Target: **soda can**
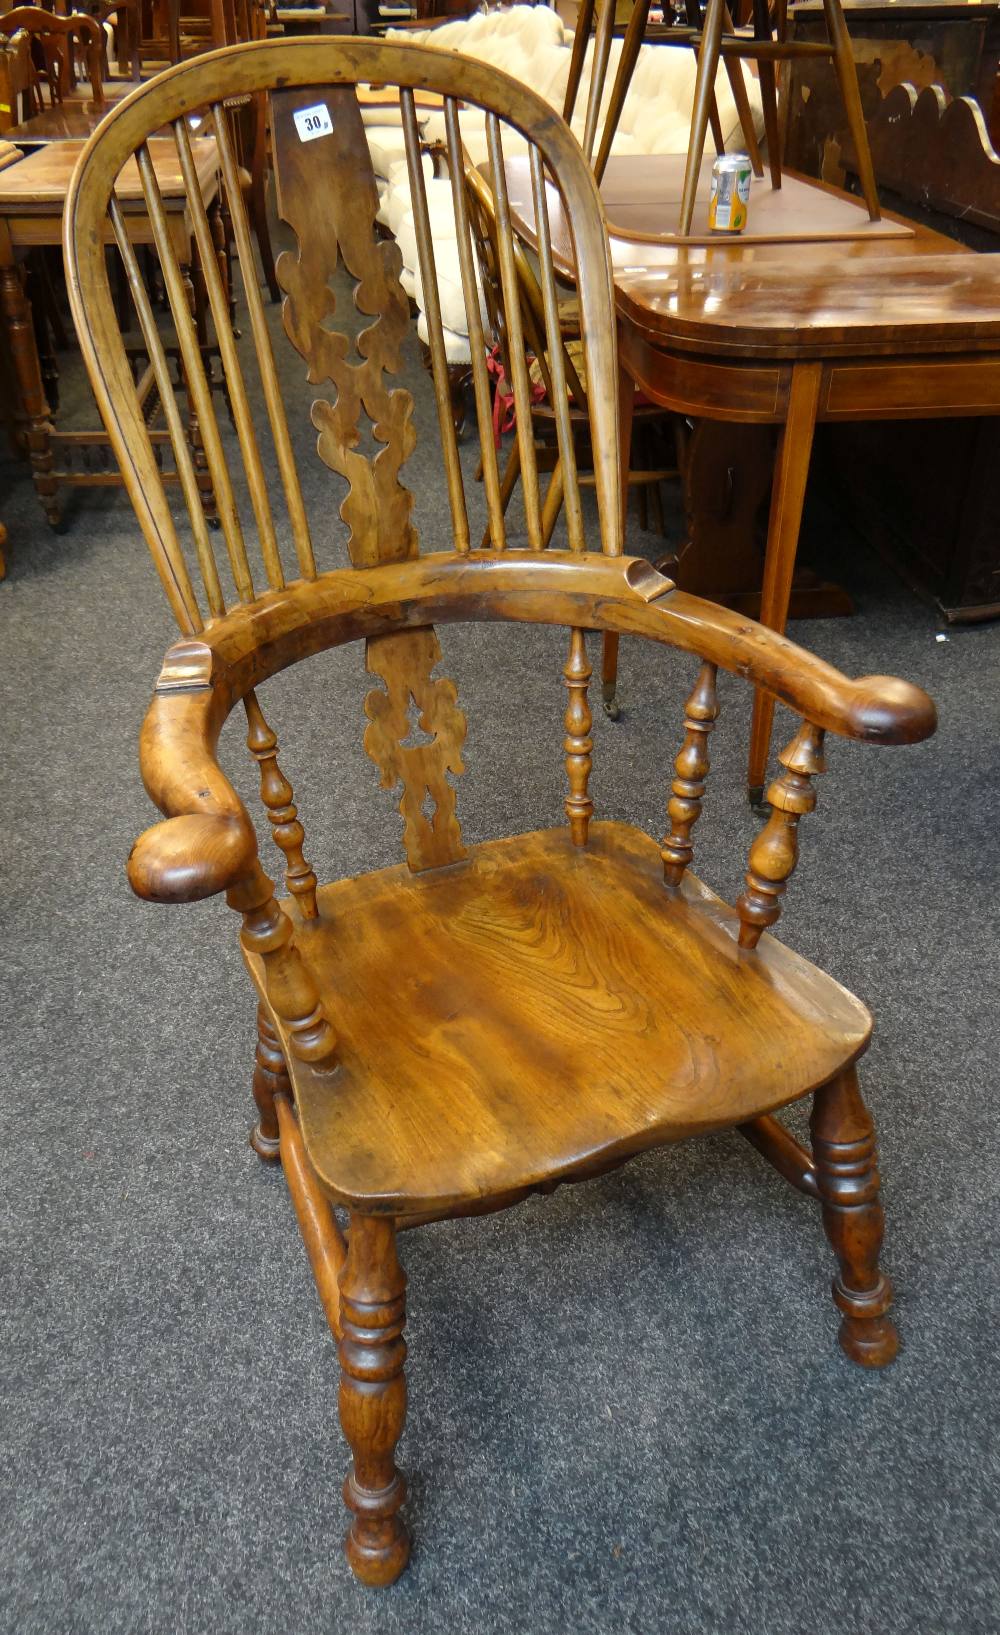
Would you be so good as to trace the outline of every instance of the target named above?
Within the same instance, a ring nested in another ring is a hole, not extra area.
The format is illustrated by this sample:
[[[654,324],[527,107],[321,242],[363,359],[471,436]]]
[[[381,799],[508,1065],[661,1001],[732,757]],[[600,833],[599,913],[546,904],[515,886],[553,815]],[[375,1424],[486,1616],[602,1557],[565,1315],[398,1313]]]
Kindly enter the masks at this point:
[[[752,170],[747,154],[735,153],[717,156],[712,168],[709,207],[709,231],[720,233],[741,233],[747,224]]]

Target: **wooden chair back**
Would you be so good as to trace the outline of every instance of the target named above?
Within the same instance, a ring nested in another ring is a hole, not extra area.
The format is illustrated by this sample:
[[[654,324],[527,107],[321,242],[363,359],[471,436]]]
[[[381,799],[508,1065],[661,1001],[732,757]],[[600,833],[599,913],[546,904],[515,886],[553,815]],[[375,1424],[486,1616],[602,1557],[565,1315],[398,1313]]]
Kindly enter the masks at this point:
[[[279,261],[286,335],[316,383],[335,387],[334,401],[320,395],[311,408],[320,459],[349,484],[341,509],[350,559],[357,570],[417,555],[411,496],[399,472],[416,443],[411,394],[390,386],[410,326],[398,247],[376,237],[377,192],[355,90],[363,82],[399,85],[451,521],[450,539],[434,542],[463,554],[471,549],[468,495],[450,410],[445,343],[413,92],[418,86],[442,94],[454,181],[452,193],[469,330],[489,533],[497,551],[508,545],[492,429],[490,389],[461,156],[461,103],[485,109],[496,200],[500,276],[522,450],[527,546],[541,548],[541,510],[502,141],[508,126],[527,139],[540,228],[539,252],[547,334],[558,352],[558,318],[548,214],[557,200],[572,228],[588,372],[602,551],[621,554],[614,310],[606,232],[596,186],[570,133],[530,89],[458,56],[409,45],[310,39],[242,45],[172,69],[114,110],[81,157],[66,206],[65,239],[71,299],[87,366],[132,500],[180,627],[192,634],[236,601],[253,604],[263,588],[279,592],[291,577],[316,578],[318,549],[327,549],[329,510],[324,506],[321,532],[308,516],[260,290],[224,102],[247,93],[269,91],[280,211],[299,243]],[[236,431],[234,448],[225,439],[189,312],[185,280],[166,231],[149,156],[148,137],[170,126],[190,196],[190,211]],[[133,157],[138,165],[210,480],[218,507],[224,563],[206,524],[198,474],[154,312],[114,192],[115,178]],[[109,235],[119,247],[170,427],[200,591],[154,457],[113,303],[103,244]],[[229,322],[226,292],[194,173],[187,116],[197,108],[218,142],[222,186],[232,220],[253,345],[237,352]],[[333,325],[335,300],[328,281],[341,259],[357,282],[356,305],[374,320],[359,342]],[[568,416],[559,428],[571,549],[585,546]],[[251,369],[259,380],[278,483],[269,482],[247,383]],[[371,434],[381,448],[373,456],[362,447]],[[309,121],[331,130],[315,137]]]
[[[42,111],[42,93],[32,56],[32,40],[30,35],[22,30],[9,37],[0,35],[0,134]]]
[[[139,0],[74,0],[74,10],[89,15],[102,31],[102,72],[105,79],[111,79],[107,50],[107,39],[103,26],[109,22],[114,23],[116,46],[116,63],[120,75],[128,74],[137,83],[141,77]]]
[[[551,353],[545,318],[544,291],[521,243],[515,239],[513,249],[523,340],[540,373],[549,405],[555,408],[557,387],[554,376],[561,376],[563,397],[568,392],[572,410],[586,417],[590,415],[587,394],[560,325],[555,355]],[[486,307],[496,346],[500,352],[505,378],[509,381],[513,376],[509,333],[505,324],[502,294],[500,249],[496,203],[490,184],[477,168],[468,164],[465,169],[465,182]]]
[[[22,30],[29,35],[41,61],[35,56],[36,67],[42,67],[52,103],[63,102],[73,89],[74,75],[71,41],[81,40],[94,104],[103,107],[105,100],[102,79],[104,32],[91,17],[80,13],[63,16],[46,11],[40,6],[20,6],[0,16],[0,36],[10,37]]]

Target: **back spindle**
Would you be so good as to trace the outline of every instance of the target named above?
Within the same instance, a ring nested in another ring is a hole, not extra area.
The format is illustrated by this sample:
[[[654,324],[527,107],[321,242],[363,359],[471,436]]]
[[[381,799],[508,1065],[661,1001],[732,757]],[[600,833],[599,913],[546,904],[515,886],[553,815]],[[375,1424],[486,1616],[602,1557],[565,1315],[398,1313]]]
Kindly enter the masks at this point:
[[[694,688],[685,705],[685,740],[676,759],[670,797],[667,808],[670,831],[661,848],[666,884],[677,888],[693,858],[691,832],[701,813],[710,763],[708,740],[719,713],[716,683],[717,665],[706,660],[702,665]]]
[[[826,770],[823,749],[824,731],[806,720],[779,758],[784,770],[767,790],[771,810],[768,821],[751,846],[746,877],[746,889],[736,904],[741,923],[739,945],[750,950],[756,946],[762,932],[777,921],[781,912],[779,900],[796,865],[798,857],[798,824],[801,816],[815,809],[817,795],[810,782],[812,777]]]

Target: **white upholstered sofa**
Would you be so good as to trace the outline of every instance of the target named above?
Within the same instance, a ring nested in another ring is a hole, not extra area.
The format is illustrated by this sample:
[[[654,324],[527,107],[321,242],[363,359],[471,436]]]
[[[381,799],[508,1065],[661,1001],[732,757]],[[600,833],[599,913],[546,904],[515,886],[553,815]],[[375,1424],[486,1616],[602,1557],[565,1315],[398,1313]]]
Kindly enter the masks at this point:
[[[458,51],[503,70],[530,86],[561,112],[568,78],[573,37],[549,5],[516,4],[422,31],[390,31],[388,37],[431,44],[439,49]],[[643,45],[611,150],[612,155],[686,153],[696,70],[694,53],[680,47]],[[369,146],[381,194],[380,219],[399,241],[404,263],[403,286],[422,309],[412,211],[399,109],[382,105],[364,110]],[[470,357],[454,234],[450,182],[439,179],[428,182],[428,196],[449,362],[461,363]],[[739,121],[726,74],[720,70],[716,85],[716,98],[727,149],[741,146]],[[474,164],[487,158],[483,115],[468,109],[462,113],[462,140]],[[571,127],[582,138],[594,48],[590,42]],[[429,142],[444,140],[444,120],[439,111],[420,114],[423,137]],[[762,127],[758,84],[748,73],[747,87],[759,133]],[[610,94],[622,45],[615,39],[605,85],[605,100]],[[506,154],[517,152],[515,133],[507,133],[503,142]],[[426,338],[421,316],[417,333]]]

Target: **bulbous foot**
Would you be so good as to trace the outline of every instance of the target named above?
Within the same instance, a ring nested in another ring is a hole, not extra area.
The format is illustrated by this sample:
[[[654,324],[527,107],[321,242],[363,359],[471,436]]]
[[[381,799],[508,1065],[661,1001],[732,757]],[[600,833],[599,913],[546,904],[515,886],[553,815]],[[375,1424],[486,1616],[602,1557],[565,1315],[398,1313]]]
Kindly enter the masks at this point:
[[[249,1140],[252,1148],[257,1155],[265,1162],[274,1162],[280,1160],[280,1140],[276,1137],[268,1137],[262,1130],[260,1120],[252,1129]]]
[[[839,1277],[834,1278],[832,1288],[834,1303],[843,1314],[838,1337],[842,1349],[851,1361],[866,1368],[882,1368],[891,1363],[899,1351],[899,1338],[895,1326],[887,1314],[892,1298],[892,1288],[889,1279],[881,1275],[877,1288],[866,1294],[853,1293],[844,1287]]]

